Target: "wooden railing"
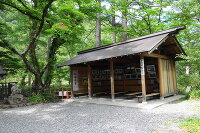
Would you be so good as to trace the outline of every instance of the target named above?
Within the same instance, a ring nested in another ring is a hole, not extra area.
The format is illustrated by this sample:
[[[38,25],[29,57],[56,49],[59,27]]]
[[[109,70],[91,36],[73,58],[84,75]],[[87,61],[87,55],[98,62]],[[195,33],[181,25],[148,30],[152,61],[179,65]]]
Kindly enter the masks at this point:
[[[71,91],[70,93],[70,91],[71,87],[59,87],[55,88],[53,87],[51,88],[50,89],[50,94],[51,94],[55,96],[61,97],[63,99],[67,97],[68,94],[70,96]]]
[[[7,83],[0,83],[0,100],[4,100],[3,99],[8,97],[9,95],[10,97],[11,91],[12,83],[17,83],[15,82],[11,82]]]

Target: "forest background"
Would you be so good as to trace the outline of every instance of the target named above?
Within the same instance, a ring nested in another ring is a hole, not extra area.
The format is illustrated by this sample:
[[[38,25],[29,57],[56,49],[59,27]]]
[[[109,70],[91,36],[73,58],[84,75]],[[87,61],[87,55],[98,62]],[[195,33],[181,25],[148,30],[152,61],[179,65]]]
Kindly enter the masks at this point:
[[[42,93],[51,86],[57,87],[62,86],[69,86],[69,67],[57,68],[57,65],[71,58],[76,55],[78,51],[109,44],[157,32],[168,29],[185,25],[186,29],[180,32],[177,38],[184,49],[188,56],[181,56],[185,59],[176,63],[177,67],[177,76],[178,86],[180,91],[187,86],[191,86],[192,90],[191,97],[200,97],[200,11],[200,0],[0,0],[0,63],[8,73],[6,81],[18,82],[18,85],[22,88],[28,88],[37,93]],[[189,73],[186,74],[186,67],[190,69]],[[0,79],[0,82],[4,82],[5,79]]]

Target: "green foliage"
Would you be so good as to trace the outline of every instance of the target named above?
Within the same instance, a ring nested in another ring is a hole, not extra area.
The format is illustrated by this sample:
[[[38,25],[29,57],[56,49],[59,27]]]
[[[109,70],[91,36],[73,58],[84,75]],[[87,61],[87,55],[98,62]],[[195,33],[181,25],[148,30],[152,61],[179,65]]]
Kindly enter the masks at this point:
[[[200,100],[200,90],[198,89],[193,89],[193,88],[188,92],[185,91],[185,88],[181,89],[179,89],[179,94],[183,94],[187,97],[184,98],[191,100]]]
[[[32,96],[29,97],[29,101],[36,103],[42,103],[53,102],[58,100],[58,98],[53,95],[48,92],[50,91],[47,91],[41,94],[38,94],[32,93]]]
[[[178,83],[180,87],[180,88],[184,88],[185,87],[190,86],[193,88],[191,89],[198,90],[200,89],[200,81],[199,83],[200,79],[200,76],[197,74],[192,74],[188,75],[179,73],[178,78]]]
[[[186,60],[177,62],[177,79],[179,88],[182,89],[188,86],[192,87],[191,97],[196,97],[200,84],[200,59],[200,42],[199,38],[200,34],[200,16],[199,12],[200,6],[199,0],[178,0],[174,1],[168,0],[163,1],[141,0],[136,1],[128,0],[106,0],[106,5],[110,5],[107,7],[103,5],[101,9],[95,0],[56,0],[48,10],[48,14],[45,18],[45,22],[37,43],[36,54],[38,62],[39,70],[42,70],[47,63],[51,61],[52,70],[49,75],[52,76],[51,85],[61,86],[69,84],[69,67],[56,68],[57,65],[77,55],[77,51],[95,47],[95,41],[94,37],[95,31],[95,27],[96,13],[101,12],[102,26],[102,45],[106,45],[112,43],[112,35],[115,31],[117,35],[116,41],[121,41],[121,33],[123,30],[121,23],[121,12],[127,12],[128,28],[126,31],[128,34],[128,38],[132,38],[167,29],[179,26],[186,25],[187,29],[181,32],[177,37],[180,43],[186,52],[188,56],[180,56]],[[1,47],[5,40],[20,52],[23,52],[29,43],[32,37],[32,33],[39,27],[39,21],[32,18],[33,17],[42,18],[42,11],[49,0],[31,1],[31,2],[24,0],[0,0],[9,3],[24,11],[28,14],[32,14],[32,17],[25,14],[9,6],[1,4],[0,9],[0,64],[5,66],[8,71],[10,72],[7,81],[16,81],[21,84],[25,75],[25,85],[27,85],[28,79],[28,75],[32,75],[32,83],[34,77],[26,68],[22,60],[11,51]],[[65,41],[62,45],[57,47],[55,54],[51,59],[47,59],[49,48],[52,45],[48,43],[48,38],[54,39],[57,38],[65,40]],[[35,70],[37,66],[31,58],[30,53],[27,58]],[[112,28],[111,21],[113,14],[116,18],[115,29]],[[189,75],[185,75],[185,66],[190,66],[191,70]],[[42,76],[43,82],[50,76],[45,74],[48,72],[46,70],[44,76]],[[34,6],[33,2],[37,2],[37,6]]]
[[[192,91],[188,93],[189,98],[192,99],[200,99],[200,90],[199,89],[197,90],[192,90]]]
[[[47,101],[43,95],[39,94],[37,94],[33,93],[31,97],[29,97],[29,101],[37,103],[42,103],[47,102]]]
[[[200,131],[200,118],[194,117],[189,117],[191,118],[187,118],[183,120],[180,124],[180,126],[186,128],[189,133],[199,133]]]

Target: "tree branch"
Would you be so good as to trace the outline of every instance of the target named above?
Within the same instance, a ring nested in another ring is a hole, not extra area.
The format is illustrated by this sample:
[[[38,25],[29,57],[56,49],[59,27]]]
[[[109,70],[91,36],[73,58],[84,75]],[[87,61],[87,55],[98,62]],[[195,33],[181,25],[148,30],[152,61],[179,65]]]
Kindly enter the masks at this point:
[[[0,41],[0,46],[4,48],[6,48],[12,51],[13,53],[18,55],[21,56],[21,54],[14,48],[9,45],[11,44],[9,44],[4,40],[2,40],[2,44]]]
[[[8,49],[14,53],[15,54],[21,57],[25,64],[27,69],[30,69],[28,70],[34,74],[38,74],[37,73],[32,67],[26,58],[26,57],[19,53],[16,49],[11,46],[9,45],[11,44],[9,44],[3,40],[2,39],[3,43],[0,43],[1,46]]]
[[[96,27],[93,28],[93,29],[89,31],[89,33],[83,40],[89,39],[87,38],[91,35],[92,31],[93,33]]]
[[[35,75],[38,75],[38,72],[33,68],[32,67],[29,62],[25,56],[22,55],[20,56],[25,64],[27,69]]]
[[[33,16],[31,12],[28,12],[23,10],[16,6],[12,3],[8,3],[6,2],[0,1],[0,4],[6,5],[11,7],[17,10],[23,14],[28,16],[33,19],[38,20],[40,21],[41,19],[36,16]]]
[[[53,59],[55,55],[57,50],[62,44],[66,42],[64,39],[56,38],[54,38],[52,42],[52,45],[49,47],[48,60],[47,64],[45,65],[41,72],[41,74],[45,74],[43,73],[47,70],[45,69],[49,69],[54,63],[53,64],[54,60],[55,59]]]
[[[24,6],[27,10],[28,8],[25,3],[21,0],[16,0],[19,2],[23,5],[23,8]]]
[[[26,55],[30,49],[31,48],[32,48],[35,43],[38,39],[40,32],[41,32],[44,25],[46,15],[47,15],[48,10],[51,5],[55,0],[50,0],[48,4],[44,7],[42,15],[42,17],[39,28],[38,29],[31,41],[29,45],[25,51],[24,50],[23,55]]]

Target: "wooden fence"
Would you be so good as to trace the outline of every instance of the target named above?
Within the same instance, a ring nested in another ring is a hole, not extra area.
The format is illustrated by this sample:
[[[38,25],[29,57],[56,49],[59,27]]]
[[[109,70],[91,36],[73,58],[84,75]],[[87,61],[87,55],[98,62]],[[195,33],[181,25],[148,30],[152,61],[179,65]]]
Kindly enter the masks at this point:
[[[10,83],[12,82],[8,83],[0,83],[0,100],[4,100],[3,99],[8,97],[9,95],[10,97],[12,84],[14,82]]]
[[[63,99],[67,97],[68,94],[70,96],[71,93],[70,90],[71,87],[58,87],[56,88],[50,88],[50,94],[51,94],[55,96],[61,97]]]

